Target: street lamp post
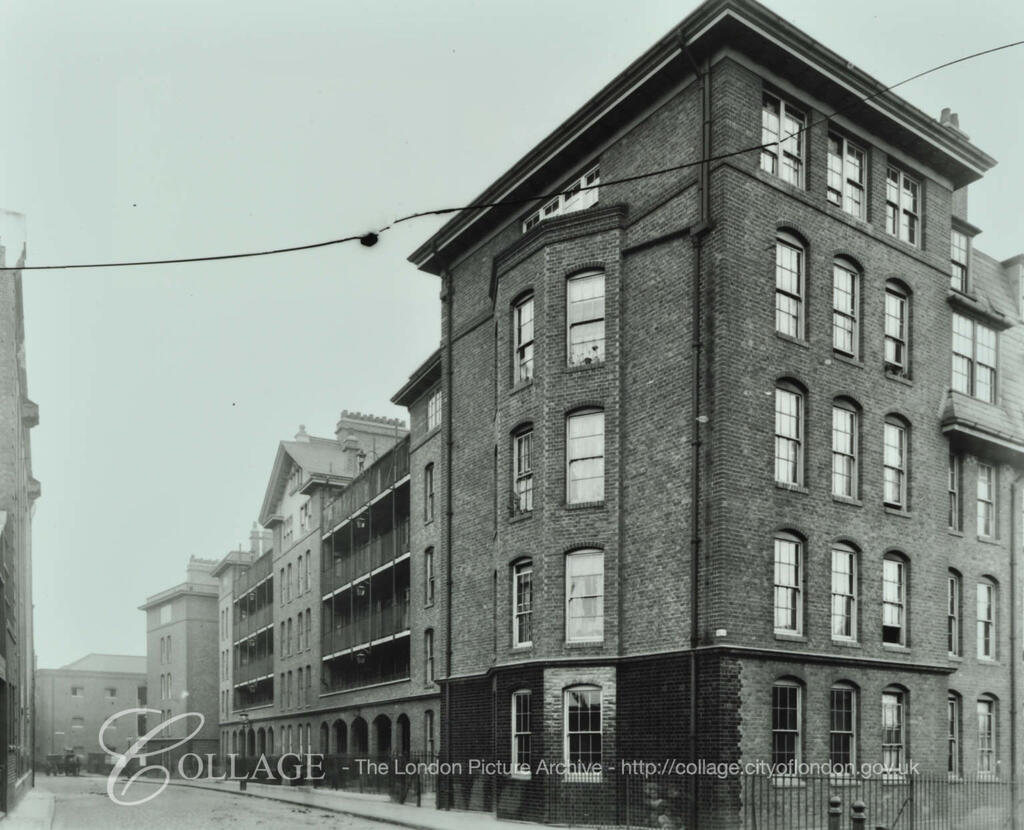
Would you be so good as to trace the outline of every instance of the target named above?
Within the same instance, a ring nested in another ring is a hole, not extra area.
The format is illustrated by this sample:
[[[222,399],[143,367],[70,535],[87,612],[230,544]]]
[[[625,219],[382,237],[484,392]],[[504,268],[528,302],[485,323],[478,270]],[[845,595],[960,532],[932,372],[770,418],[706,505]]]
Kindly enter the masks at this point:
[[[248,712],[242,712],[239,716],[242,726],[242,755],[243,759],[247,757],[247,744],[249,716]],[[246,779],[247,773],[247,764],[243,764],[243,774],[239,781],[239,789],[244,792],[247,788],[247,783]]]

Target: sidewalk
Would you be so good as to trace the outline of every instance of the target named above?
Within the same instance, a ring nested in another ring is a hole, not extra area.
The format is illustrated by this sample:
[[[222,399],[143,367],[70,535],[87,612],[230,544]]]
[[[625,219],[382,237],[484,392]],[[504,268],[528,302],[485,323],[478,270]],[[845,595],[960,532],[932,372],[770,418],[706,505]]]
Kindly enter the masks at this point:
[[[328,789],[316,789],[305,786],[287,787],[249,782],[245,794],[239,791],[237,782],[196,781],[190,782],[174,779],[171,784],[177,786],[186,786],[220,791],[230,795],[256,797],[303,805],[419,830],[524,830],[552,830],[549,825],[498,819],[488,813],[470,811],[438,810],[433,805],[434,793],[424,793],[424,807],[394,803],[386,796],[368,795]]]
[[[4,830],[50,830],[53,820],[55,808],[55,797],[52,793],[34,788],[28,791],[13,811],[0,821],[0,827]]]

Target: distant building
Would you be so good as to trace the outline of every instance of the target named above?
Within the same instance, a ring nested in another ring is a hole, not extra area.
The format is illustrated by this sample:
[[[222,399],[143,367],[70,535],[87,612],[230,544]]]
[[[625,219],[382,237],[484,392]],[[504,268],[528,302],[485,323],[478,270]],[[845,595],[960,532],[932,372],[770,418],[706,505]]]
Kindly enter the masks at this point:
[[[147,642],[147,668],[149,707],[160,711],[161,715],[153,718],[151,726],[187,712],[201,713],[206,721],[199,733],[160,762],[168,766],[176,764],[181,754],[192,752],[200,755],[217,751],[218,693],[217,653],[218,633],[218,581],[213,572],[220,562],[194,557],[189,558],[186,581],[148,598],[139,609],[146,612]],[[196,719],[182,719],[169,724],[162,733],[150,742],[149,747],[158,752],[161,747],[180,741],[198,726]]]
[[[31,785],[31,769],[34,644],[31,585],[31,523],[36,499],[40,496],[40,484],[32,475],[30,430],[39,423],[38,406],[28,398],[21,270],[0,270],[0,583],[0,630],[6,633],[0,637],[0,753],[0,766],[4,767],[4,786],[0,787],[0,814],[9,811]],[[0,210],[0,266],[22,267],[25,260],[24,216]]]
[[[57,669],[37,669],[36,674],[36,701],[35,758],[37,765],[48,755],[72,749],[85,761],[92,755],[105,754],[99,743],[100,728],[107,718],[122,710],[145,706],[147,699],[146,657],[139,656],[93,653]],[[146,719],[143,715],[112,722],[104,737],[107,748],[121,752],[146,731]]]
[[[219,581],[218,626],[218,675],[219,681],[218,704],[218,719],[223,722],[229,718],[232,708],[232,699],[236,675],[233,664],[233,644],[239,635],[237,628],[231,624],[235,597],[241,582],[255,579],[256,570],[251,566],[257,561],[270,563],[272,555],[272,533],[258,529],[254,523],[250,536],[249,550],[231,550],[210,573]],[[268,582],[263,589],[266,593],[259,608],[265,607],[272,588],[268,573]],[[264,625],[269,626],[269,613],[265,613]],[[268,630],[264,637],[271,636]],[[255,594],[253,598],[255,612]]]

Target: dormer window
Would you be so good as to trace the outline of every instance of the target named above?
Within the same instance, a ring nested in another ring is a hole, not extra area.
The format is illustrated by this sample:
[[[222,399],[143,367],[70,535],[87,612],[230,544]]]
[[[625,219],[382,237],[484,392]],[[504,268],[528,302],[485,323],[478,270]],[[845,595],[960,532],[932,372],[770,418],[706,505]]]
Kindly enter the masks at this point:
[[[595,166],[567,185],[565,191],[554,197],[528,216],[523,222],[523,233],[527,232],[546,219],[586,209],[597,203],[600,180],[599,166]]]

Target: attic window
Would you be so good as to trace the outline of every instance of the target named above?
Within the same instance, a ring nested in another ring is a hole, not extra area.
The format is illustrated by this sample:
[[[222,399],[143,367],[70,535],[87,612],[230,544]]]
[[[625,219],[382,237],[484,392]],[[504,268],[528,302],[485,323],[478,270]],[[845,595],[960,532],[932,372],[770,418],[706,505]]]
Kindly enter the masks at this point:
[[[578,178],[569,183],[563,192],[543,204],[540,208],[529,215],[523,222],[523,233],[526,233],[545,219],[586,209],[597,203],[600,180],[599,166],[595,166]]]

